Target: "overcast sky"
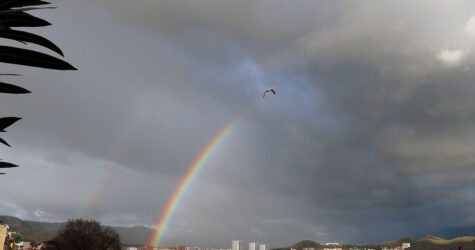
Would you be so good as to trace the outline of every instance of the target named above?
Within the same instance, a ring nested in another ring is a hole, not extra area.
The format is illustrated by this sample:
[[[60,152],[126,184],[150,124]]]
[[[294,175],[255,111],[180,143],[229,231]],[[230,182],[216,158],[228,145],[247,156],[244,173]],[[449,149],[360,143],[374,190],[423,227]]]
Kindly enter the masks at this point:
[[[2,64],[2,73],[21,73],[21,77],[2,77],[8,82],[20,84],[34,93],[20,96],[4,95],[0,101],[0,116],[19,116],[24,118],[1,135],[14,147],[2,147],[1,158],[21,166],[1,177],[0,214],[41,221],[59,221],[86,216],[110,225],[142,225],[154,227],[170,197],[190,165],[215,134],[252,103],[256,102],[206,162],[184,196],[163,238],[163,245],[177,244],[230,247],[232,240],[268,242],[271,247],[287,246],[305,238],[320,242],[369,243],[390,240],[403,236],[418,237],[442,228],[475,225],[475,3],[469,0],[329,1],[248,1],[64,0],[52,2],[58,9],[33,12],[53,23],[50,27],[29,29],[52,40],[64,51],[66,60],[80,70],[65,72]],[[266,88],[274,88],[278,94],[260,97]]]

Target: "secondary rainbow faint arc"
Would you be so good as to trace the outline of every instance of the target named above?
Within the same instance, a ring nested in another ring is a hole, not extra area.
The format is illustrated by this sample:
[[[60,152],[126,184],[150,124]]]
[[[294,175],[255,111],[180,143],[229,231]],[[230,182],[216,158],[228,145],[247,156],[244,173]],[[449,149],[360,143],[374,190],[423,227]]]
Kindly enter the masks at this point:
[[[169,99],[172,84],[177,82],[182,81],[182,71],[178,71],[171,81],[168,81],[164,86],[163,90],[158,91],[146,106],[141,111],[138,116],[122,135],[123,135],[118,141],[116,149],[112,152],[111,161],[104,165],[100,173],[91,187],[80,213],[81,218],[86,218],[90,217],[94,205],[97,204],[110,182],[115,171],[113,166],[114,162],[119,162],[120,158],[124,156],[130,148],[138,134],[145,125],[149,119],[153,117],[153,113],[157,111],[162,103]]]
[[[233,120],[229,123],[216,135],[214,137],[201,152],[192,164],[168,202],[165,209],[159,219],[157,223],[157,228],[153,235],[151,240],[149,244],[153,246],[158,247],[161,240],[169,222],[173,215],[183,195],[192,181],[206,161],[213,152],[220,144],[223,140],[232,130],[244,116],[248,112],[244,112],[239,115]]]

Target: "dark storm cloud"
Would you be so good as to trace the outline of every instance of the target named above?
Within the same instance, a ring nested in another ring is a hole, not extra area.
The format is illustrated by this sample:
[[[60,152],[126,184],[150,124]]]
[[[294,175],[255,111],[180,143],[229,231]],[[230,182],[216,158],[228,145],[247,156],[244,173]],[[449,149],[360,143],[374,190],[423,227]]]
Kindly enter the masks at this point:
[[[407,236],[416,237],[427,233],[426,229],[473,224],[474,157],[475,137],[472,131],[474,119],[473,50],[475,22],[470,23],[472,4],[462,1],[381,1],[375,2],[325,1],[250,1],[245,3],[234,1],[120,1],[57,2],[59,9],[42,14],[55,24],[43,33],[59,43],[72,63],[79,68],[78,72],[53,72],[29,69],[22,80],[34,93],[28,97],[1,99],[5,112],[24,116],[25,120],[8,133],[16,148],[7,152],[11,159],[19,159],[24,167],[9,172],[9,176],[28,180],[60,178],[56,185],[46,184],[33,191],[30,184],[13,190],[0,201],[0,211],[35,219],[60,220],[80,215],[92,193],[100,192],[91,214],[109,224],[126,225],[153,225],[180,178],[211,137],[256,99],[260,99],[210,158],[184,197],[166,234],[165,244],[229,245],[230,240],[265,241],[275,247],[287,245],[305,238],[323,241],[367,243]],[[278,95],[261,98],[262,89],[275,87]],[[106,179],[100,179],[104,165],[112,167]],[[93,188],[105,181],[99,191]],[[10,179],[4,185],[14,185]]]

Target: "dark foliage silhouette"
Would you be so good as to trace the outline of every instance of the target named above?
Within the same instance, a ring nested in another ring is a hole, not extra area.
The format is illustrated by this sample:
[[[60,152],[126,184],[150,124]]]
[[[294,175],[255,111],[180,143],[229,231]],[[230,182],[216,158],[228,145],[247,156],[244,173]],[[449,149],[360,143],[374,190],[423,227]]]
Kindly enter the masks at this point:
[[[99,222],[91,220],[75,219],[77,220],[69,220],[64,227],[57,234],[51,241],[56,242],[60,249],[77,250],[81,250],[85,249],[92,250],[120,250],[120,236],[116,231],[109,227],[101,226]]]
[[[29,11],[38,9],[53,8],[51,7],[43,7],[49,2],[38,0],[0,0],[0,38],[13,40],[24,44],[31,43],[47,48],[62,56],[63,54],[59,47],[47,39],[35,34],[11,28],[34,27],[39,27],[51,25],[51,23],[27,13]],[[0,62],[28,66],[59,70],[76,70],[73,66],[62,60],[47,54],[28,49],[0,45]],[[16,85],[0,81],[0,93],[11,94],[26,94],[31,92],[28,90]],[[17,117],[4,117],[0,119],[0,132],[7,132],[4,130],[22,118]],[[6,168],[17,167],[17,165],[11,163],[0,161],[0,168]],[[0,143],[10,147],[10,145],[2,138],[0,138]],[[17,74],[0,74],[0,76],[20,76]]]
[[[42,242],[35,247],[38,247],[34,249],[49,250],[59,250],[61,249],[57,243],[53,241],[45,241],[43,242]]]

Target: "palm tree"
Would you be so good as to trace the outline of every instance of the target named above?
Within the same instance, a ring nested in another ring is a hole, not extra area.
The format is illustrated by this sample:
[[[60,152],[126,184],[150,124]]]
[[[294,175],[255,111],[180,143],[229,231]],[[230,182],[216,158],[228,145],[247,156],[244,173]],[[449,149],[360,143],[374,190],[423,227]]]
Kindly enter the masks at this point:
[[[27,13],[29,11],[37,9],[53,8],[43,6],[51,3],[40,0],[0,0],[0,38],[10,39],[24,44],[33,43],[45,47],[58,54],[64,56],[59,47],[47,39],[38,35],[32,33],[19,30],[12,28],[31,27],[39,27],[51,25],[51,23]],[[59,70],[77,70],[73,66],[66,62],[53,56],[43,53],[28,49],[9,46],[0,46],[0,62],[21,65],[44,68]],[[26,94],[31,92],[18,86],[0,81],[0,93],[13,94]],[[17,117],[4,117],[0,119],[0,132],[7,132],[4,130],[22,118]],[[17,167],[17,165],[0,160],[0,168],[6,168]],[[0,143],[10,146],[4,139],[0,138]],[[1,75],[13,75],[18,76],[17,74],[0,74]]]

